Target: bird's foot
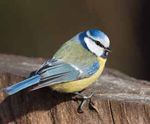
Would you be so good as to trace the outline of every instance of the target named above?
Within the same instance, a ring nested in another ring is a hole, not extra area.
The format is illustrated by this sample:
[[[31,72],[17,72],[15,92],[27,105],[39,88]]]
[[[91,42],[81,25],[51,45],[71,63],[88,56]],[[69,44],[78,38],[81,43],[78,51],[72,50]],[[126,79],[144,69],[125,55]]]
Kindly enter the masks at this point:
[[[83,113],[83,109],[82,109],[84,105],[87,101],[89,101],[89,105],[93,104],[92,103],[91,98],[94,94],[94,92],[93,92],[88,96],[86,96],[78,92],[74,93],[74,94],[79,96],[82,97],[77,99],[82,101],[81,102],[77,110],[79,113]]]

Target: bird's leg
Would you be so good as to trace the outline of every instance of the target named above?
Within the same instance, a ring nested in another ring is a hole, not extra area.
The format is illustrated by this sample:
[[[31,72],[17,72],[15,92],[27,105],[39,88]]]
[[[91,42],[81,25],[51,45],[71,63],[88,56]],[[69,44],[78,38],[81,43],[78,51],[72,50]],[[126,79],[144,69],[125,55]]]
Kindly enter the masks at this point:
[[[77,92],[73,94],[80,96],[82,100],[78,108],[78,112],[81,113],[83,113],[83,109],[82,111],[83,105],[88,101],[86,100],[90,100],[91,103],[91,98],[94,94],[94,92],[93,92],[88,96],[86,96],[78,92]]]

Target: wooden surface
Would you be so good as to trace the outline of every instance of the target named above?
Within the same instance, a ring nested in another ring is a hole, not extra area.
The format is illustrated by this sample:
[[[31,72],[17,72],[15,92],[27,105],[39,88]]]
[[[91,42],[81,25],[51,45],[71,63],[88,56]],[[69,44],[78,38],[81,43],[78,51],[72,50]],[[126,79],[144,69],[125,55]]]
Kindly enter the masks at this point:
[[[95,95],[91,98],[94,104],[92,107],[87,104],[84,107],[84,113],[77,113],[78,102],[72,99],[73,96],[70,94],[61,94],[54,92],[47,88],[45,88],[32,92],[28,92],[28,90],[25,90],[16,94],[5,99],[2,93],[0,93],[0,124],[8,124],[6,123],[15,124],[150,124],[150,82],[138,80],[125,75],[115,70],[109,69],[105,69],[104,73],[96,83],[84,91],[83,90],[83,94],[89,94],[93,91],[95,91]],[[17,56],[0,54],[0,88],[5,87],[14,83],[20,81],[29,75],[29,73],[38,68],[44,60],[40,58],[32,58]]]

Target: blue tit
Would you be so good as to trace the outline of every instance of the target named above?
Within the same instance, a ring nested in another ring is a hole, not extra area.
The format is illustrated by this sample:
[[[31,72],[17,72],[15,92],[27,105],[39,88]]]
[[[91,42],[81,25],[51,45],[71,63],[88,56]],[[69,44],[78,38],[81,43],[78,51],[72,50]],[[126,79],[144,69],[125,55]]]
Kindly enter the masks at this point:
[[[56,52],[52,58],[48,60],[37,70],[35,72],[32,76],[20,82],[8,87],[2,89],[1,91],[3,91],[7,96],[12,95],[20,91],[29,87],[33,90],[36,90],[45,87],[49,87],[53,90],[60,92],[69,93],[73,93],[81,91],[86,88],[98,79],[98,78],[101,74],[105,66],[106,61],[108,56],[108,54],[110,51],[110,41],[106,34],[101,31],[97,29],[91,29],[83,32],[81,32],[76,35],[68,41],[63,44],[60,49]]]

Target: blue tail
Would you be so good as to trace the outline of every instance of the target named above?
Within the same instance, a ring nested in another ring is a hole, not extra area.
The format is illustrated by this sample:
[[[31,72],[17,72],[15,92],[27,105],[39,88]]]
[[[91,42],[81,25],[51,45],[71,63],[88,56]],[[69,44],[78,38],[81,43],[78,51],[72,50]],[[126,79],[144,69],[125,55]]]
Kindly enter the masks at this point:
[[[3,89],[2,88],[3,91],[7,96],[12,95],[24,89],[36,84],[40,82],[41,76],[40,75],[36,75],[34,76],[33,76],[18,83]]]

